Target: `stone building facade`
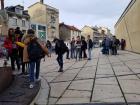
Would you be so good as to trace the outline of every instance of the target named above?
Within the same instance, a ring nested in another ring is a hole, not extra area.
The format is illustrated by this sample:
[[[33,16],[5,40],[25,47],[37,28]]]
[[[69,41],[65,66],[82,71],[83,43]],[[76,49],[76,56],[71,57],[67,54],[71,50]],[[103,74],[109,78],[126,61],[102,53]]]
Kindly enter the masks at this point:
[[[126,50],[132,51],[138,53],[140,53],[140,42],[139,44],[140,40],[140,0],[131,0],[131,1],[119,19],[115,25],[115,36],[116,34],[117,38],[122,39],[122,38],[126,40]]]
[[[58,37],[59,39],[59,10],[55,8],[50,6],[43,3],[43,0],[41,0],[41,1],[34,4],[29,7],[28,6],[28,11],[31,18],[31,21],[35,23],[41,24],[45,24],[45,25],[47,28],[46,35],[48,39],[49,40],[51,41],[55,38],[53,37]]]
[[[108,35],[108,36],[112,35],[109,29],[105,27],[96,27],[98,26],[91,27],[86,25],[86,26],[83,27],[81,31],[83,31],[81,33],[82,37],[83,35],[86,39],[89,34],[91,38],[95,44],[99,44],[100,40],[102,42],[104,36]]]
[[[64,40],[65,41],[72,40],[70,39],[75,38],[75,40],[77,36],[81,36],[81,30],[80,30],[74,26],[67,25],[63,23],[60,23],[59,28],[59,32],[60,38]]]
[[[6,35],[8,34],[8,30],[9,28],[13,28],[15,29],[16,27],[20,27],[21,31],[22,30],[25,34],[26,32],[30,27],[30,17],[27,11],[25,11],[23,6],[18,5],[14,6],[6,7],[5,9],[1,10],[0,11],[0,34],[2,35]]]

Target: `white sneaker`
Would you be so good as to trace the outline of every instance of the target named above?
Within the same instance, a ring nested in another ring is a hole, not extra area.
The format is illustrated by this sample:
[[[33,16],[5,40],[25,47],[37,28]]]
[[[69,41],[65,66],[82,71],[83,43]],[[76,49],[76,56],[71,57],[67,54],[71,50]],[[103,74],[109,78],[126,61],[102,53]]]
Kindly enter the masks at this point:
[[[31,83],[29,86],[30,89],[33,89],[34,87],[33,83],[32,85]]]

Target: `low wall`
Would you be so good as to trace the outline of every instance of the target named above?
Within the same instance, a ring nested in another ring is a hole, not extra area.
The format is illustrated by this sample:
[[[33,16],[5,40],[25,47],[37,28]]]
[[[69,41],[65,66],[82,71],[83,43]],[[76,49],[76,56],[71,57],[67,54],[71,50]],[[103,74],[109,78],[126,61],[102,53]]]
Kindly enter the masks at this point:
[[[12,71],[11,67],[0,67],[0,93],[4,91],[8,86],[9,88],[10,83],[11,85],[12,79]]]

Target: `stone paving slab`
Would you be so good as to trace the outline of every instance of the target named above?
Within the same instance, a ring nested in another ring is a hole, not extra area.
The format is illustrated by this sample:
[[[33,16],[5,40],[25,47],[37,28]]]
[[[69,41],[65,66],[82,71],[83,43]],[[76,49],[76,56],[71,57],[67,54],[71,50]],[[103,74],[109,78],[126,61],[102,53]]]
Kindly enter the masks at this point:
[[[78,81],[73,81],[69,88],[69,89],[80,90],[90,90],[88,91],[92,90],[93,80],[80,80]]]
[[[62,98],[90,98],[91,92],[89,91],[83,91],[71,90],[67,90],[64,94]]]
[[[122,96],[122,94],[119,88],[119,86],[115,85],[95,85],[95,87],[93,93],[92,102],[124,102],[124,100]]]
[[[60,83],[52,83],[50,84],[51,88],[51,92],[50,96],[53,97],[60,97],[61,95],[65,90],[70,83],[71,82],[64,82]]]
[[[49,105],[55,105],[55,104],[57,100],[57,98],[54,98],[50,97],[49,100]]]
[[[71,79],[71,82],[76,75],[77,74],[64,74],[66,73],[62,74],[62,75],[58,77],[54,80],[51,82],[57,82],[66,81],[70,81]]]
[[[93,50],[92,55],[92,60],[89,61],[87,60],[76,61],[75,59],[71,60],[64,60],[64,72],[62,73],[58,73],[58,65],[56,61],[56,56],[54,55],[50,58],[45,61],[42,65],[43,65],[41,73],[45,79],[47,79],[51,87],[51,91],[49,101],[49,105],[53,105],[57,104],[62,105],[71,105],[82,105],[82,103],[84,103],[83,105],[124,105],[128,103],[130,104],[128,105],[140,105],[140,72],[140,55],[138,54],[133,53],[125,51],[119,51],[119,55],[114,56],[108,55],[110,56],[103,55],[100,53],[101,49],[98,49],[98,48]]]
[[[68,104],[75,104],[80,102],[81,103],[89,103],[89,98],[61,98],[56,104],[64,105],[63,104],[65,105]]]
[[[96,79],[96,82],[94,82],[98,85],[118,85],[118,84],[115,77],[111,77],[113,78],[102,78]]]

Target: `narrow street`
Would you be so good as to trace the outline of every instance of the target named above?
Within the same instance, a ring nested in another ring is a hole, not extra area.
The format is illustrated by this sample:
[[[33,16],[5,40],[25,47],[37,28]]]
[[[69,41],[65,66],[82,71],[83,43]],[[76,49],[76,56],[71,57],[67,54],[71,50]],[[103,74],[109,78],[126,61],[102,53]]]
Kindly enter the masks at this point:
[[[57,72],[59,68],[58,69],[58,65],[56,61],[56,56],[52,55],[54,56],[51,58],[46,58],[46,61],[42,63],[41,68],[41,76],[47,80],[51,88],[50,90],[49,99],[48,101],[49,105],[60,104],[60,105],[64,104],[68,104],[95,103],[122,103],[132,105],[131,103],[135,103],[140,102],[140,55],[138,54],[133,53],[125,51],[119,51],[119,55],[115,56],[109,55],[110,56],[103,55],[100,53],[101,49],[94,49],[92,53],[93,57],[91,61],[84,60],[80,61],[75,61],[75,59],[71,60],[65,60],[64,68],[64,72],[62,73]]]

